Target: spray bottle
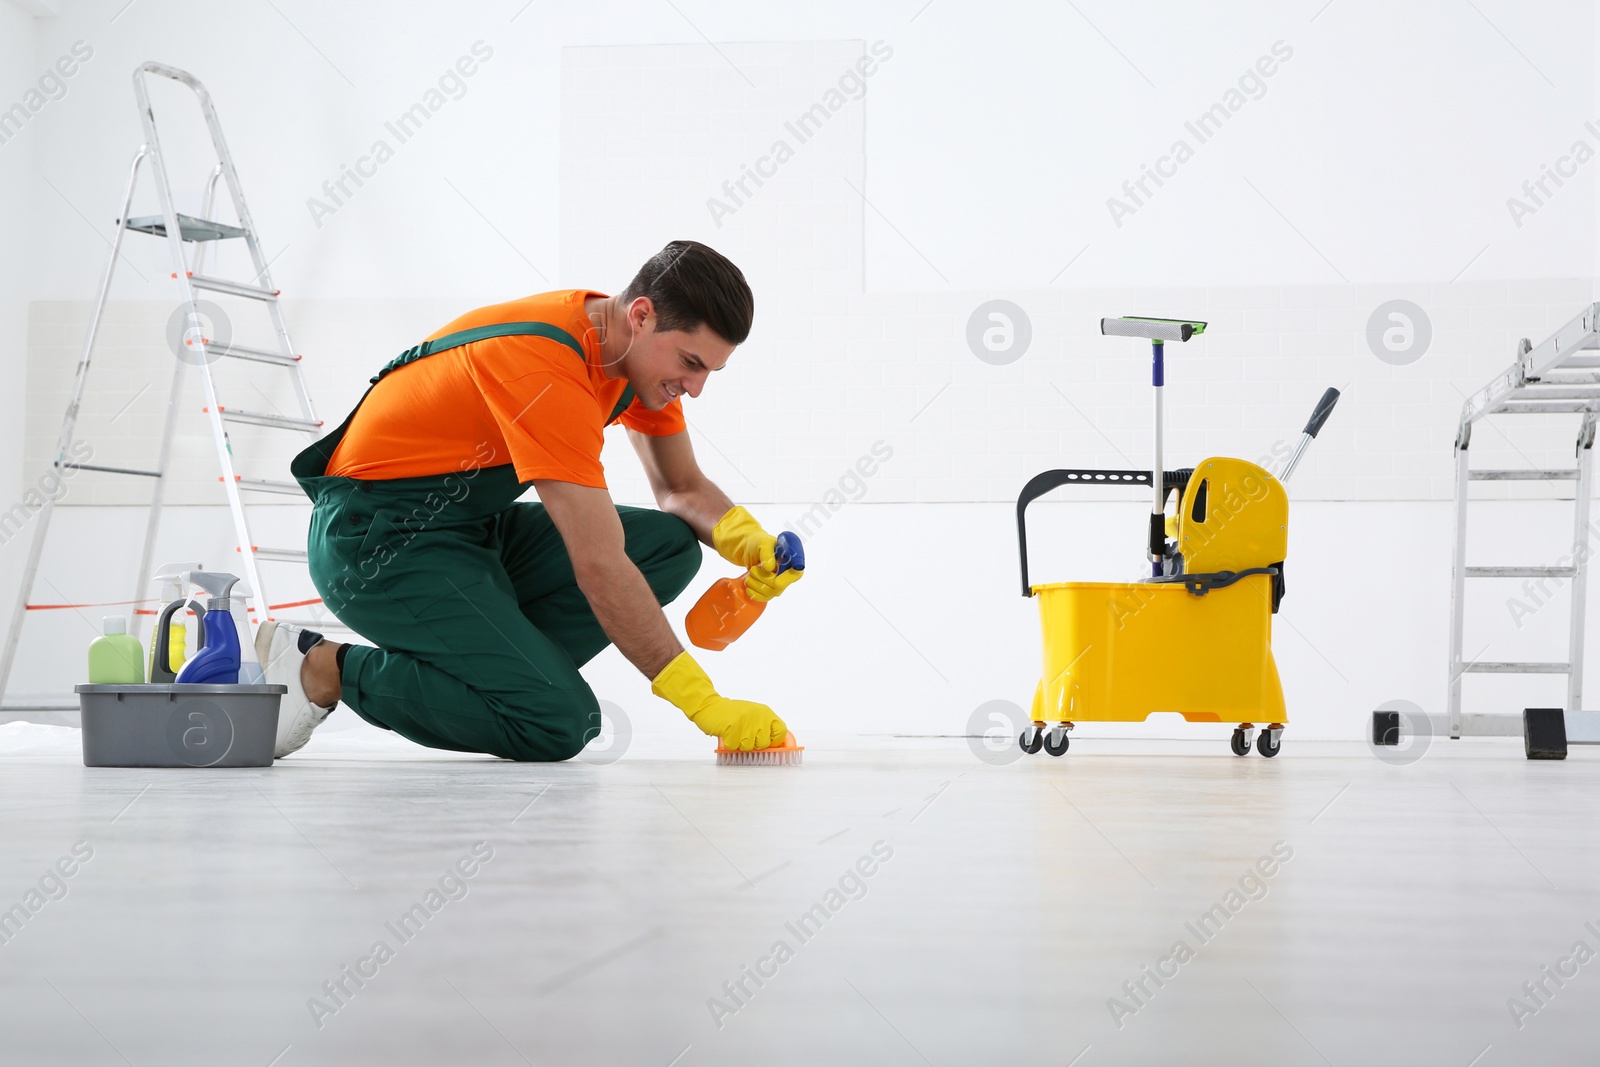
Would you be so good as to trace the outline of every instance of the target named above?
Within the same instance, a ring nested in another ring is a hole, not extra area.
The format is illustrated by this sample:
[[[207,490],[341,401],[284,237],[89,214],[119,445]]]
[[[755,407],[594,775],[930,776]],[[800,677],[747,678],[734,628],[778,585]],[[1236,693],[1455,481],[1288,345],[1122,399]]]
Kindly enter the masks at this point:
[[[748,594],[745,576],[721,579],[714,583],[687,614],[684,626],[692,643],[701,648],[720,652],[747,631],[765,610],[766,603],[753,600]],[[788,570],[803,570],[805,566],[804,550],[798,535],[786,531],[778,536],[775,551],[778,574]]]
[[[153,579],[161,584],[161,601],[165,605],[151,634],[149,654],[148,676],[151,682],[170,682],[188,657],[187,625],[180,616],[175,625],[169,622],[168,657],[164,665],[159,662],[160,658],[157,653],[159,635],[164,621],[171,619],[171,612],[184,610],[185,590],[181,577],[184,572],[202,569],[203,565],[197,561],[193,562],[163,564],[155,573]]]
[[[196,616],[197,634],[196,646],[203,646],[205,642],[204,619],[205,609],[203,605],[181,596],[166,605],[159,613],[153,637],[153,658],[150,665],[149,680],[151,684],[169,684],[175,682],[177,673],[187,659],[186,624],[180,620],[175,633],[172,624],[175,613],[189,610]]]
[[[257,655],[254,638],[255,629],[251,625],[247,600],[253,597],[253,592],[246,586],[236,586],[230,596],[231,612],[240,641],[240,675],[239,680],[241,684],[261,684],[265,683],[264,668]]]
[[[240,682],[241,653],[240,637],[232,611],[232,589],[240,579],[228,573],[188,570],[179,575],[183,583],[197,585],[209,594],[203,619],[204,642],[195,656],[187,661],[177,673],[176,682],[180,684],[236,684]]]

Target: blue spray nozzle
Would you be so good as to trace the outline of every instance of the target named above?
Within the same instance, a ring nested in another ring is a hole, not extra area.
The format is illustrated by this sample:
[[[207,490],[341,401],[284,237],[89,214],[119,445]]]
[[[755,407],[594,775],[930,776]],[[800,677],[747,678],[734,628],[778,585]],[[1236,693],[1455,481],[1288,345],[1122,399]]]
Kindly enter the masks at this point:
[[[776,573],[782,573],[787,570],[805,570],[805,559],[803,545],[798,535],[792,532],[786,531],[777,536],[775,555],[778,566]]]

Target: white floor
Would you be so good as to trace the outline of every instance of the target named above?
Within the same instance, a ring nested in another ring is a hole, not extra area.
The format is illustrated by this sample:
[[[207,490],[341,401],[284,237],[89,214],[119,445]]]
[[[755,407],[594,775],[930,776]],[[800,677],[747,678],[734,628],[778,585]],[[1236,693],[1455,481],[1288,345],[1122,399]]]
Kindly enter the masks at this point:
[[[1438,741],[1415,763],[1393,766],[1356,744],[1286,741],[1280,758],[1233,758],[1221,744],[1079,740],[1066,757],[986,764],[961,741],[811,736],[802,768],[717,768],[692,731],[639,735],[619,762],[521,765],[428,752],[368,729],[332,731],[269,770],[85,770],[68,728],[0,724],[0,906],[40,904],[0,948],[0,1063],[57,1065],[592,1064],[1439,1064],[1443,1066],[1594,1063],[1600,985],[1600,835],[1600,752],[1577,749],[1565,763],[1527,763],[1516,741]],[[445,877],[460,859],[471,877]]]

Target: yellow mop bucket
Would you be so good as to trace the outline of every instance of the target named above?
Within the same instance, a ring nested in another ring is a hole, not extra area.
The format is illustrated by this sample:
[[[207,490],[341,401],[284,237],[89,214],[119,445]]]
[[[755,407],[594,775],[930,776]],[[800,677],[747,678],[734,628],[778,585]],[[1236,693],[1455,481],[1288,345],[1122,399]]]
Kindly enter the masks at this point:
[[[1271,577],[1256,574],[1201,598],[1174,584],[1060,583],[1036,586],[1043,638],[1043,674],[1035,694],[1031,719],[1036,722],[1143,721],[1153,712],[1177,712],[1190,722],[1263,722],[1281,725],[1287,721],[1280,681],[1271,650]]]
[[[1161,340],[1186,340],[1206,324],[1178,320],[1124,319],[1102,321],[1103,332],[1153,338],[1156,348],[1153,377],[1157,392],[1157,463],[1152,471],[1066,469],[1043,472],[1028,482],[1017,502],[1023,595],[1039,599],[1044,667],[1032,701],[1031,723],[1018,740],[1025,752],[1065,753],[1072,724],[1087,721],[1141,722],[1154,712],[1175,712],[1192,722],[1235,722],[1231,750],[1242,756],[1254,745],[1263,756],[1277,755],[1287,718],[1281,684],[1271,649],[1271,618],[1283,600],[1288,504],[1282,481],[1255,463],[1215,456],[1189,469],[1163,471],[1160,465]],[[1067,485],[1151,486],[1153,490],[1150,529],[1151,577],[1137,582],[1071,582],[1031,585],[1028,576],[1025,513],[1027,505],[1050,490]],[[1317,406],[1285,468],[1285,479],[1331,412],[1339,393],[1329,388]],[[1178,497],[1173,515],[1166,512],[1173,493]],[[1153,471],[1162,471],[1158,490]]]

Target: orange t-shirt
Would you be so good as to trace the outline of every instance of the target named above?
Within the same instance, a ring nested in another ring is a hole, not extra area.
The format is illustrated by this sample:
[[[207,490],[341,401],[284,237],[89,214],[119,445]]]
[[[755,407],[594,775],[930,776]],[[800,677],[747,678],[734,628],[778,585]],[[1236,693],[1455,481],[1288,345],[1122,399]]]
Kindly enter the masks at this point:
[[[509,336],[483,339],[433,354],[390,371],[372,389],[357,410],[328,464],[326,474],[361,479],[395,479],[442,474],[512,463],[519,481],[549,479],[606,489],[601,461],[604,427],[627,387],[626,377],[608,378],[601,366],[598,338],[583,310],[587,289],[545,293],[468,312],[427,340],[482,326],[515,322],[543,322],[566,330],[584,349],[584,358],[559,341],[537,336]],[[680,399],[654,412],[635,399],[614,421],[651,436],[667,436],[686,429]]]

